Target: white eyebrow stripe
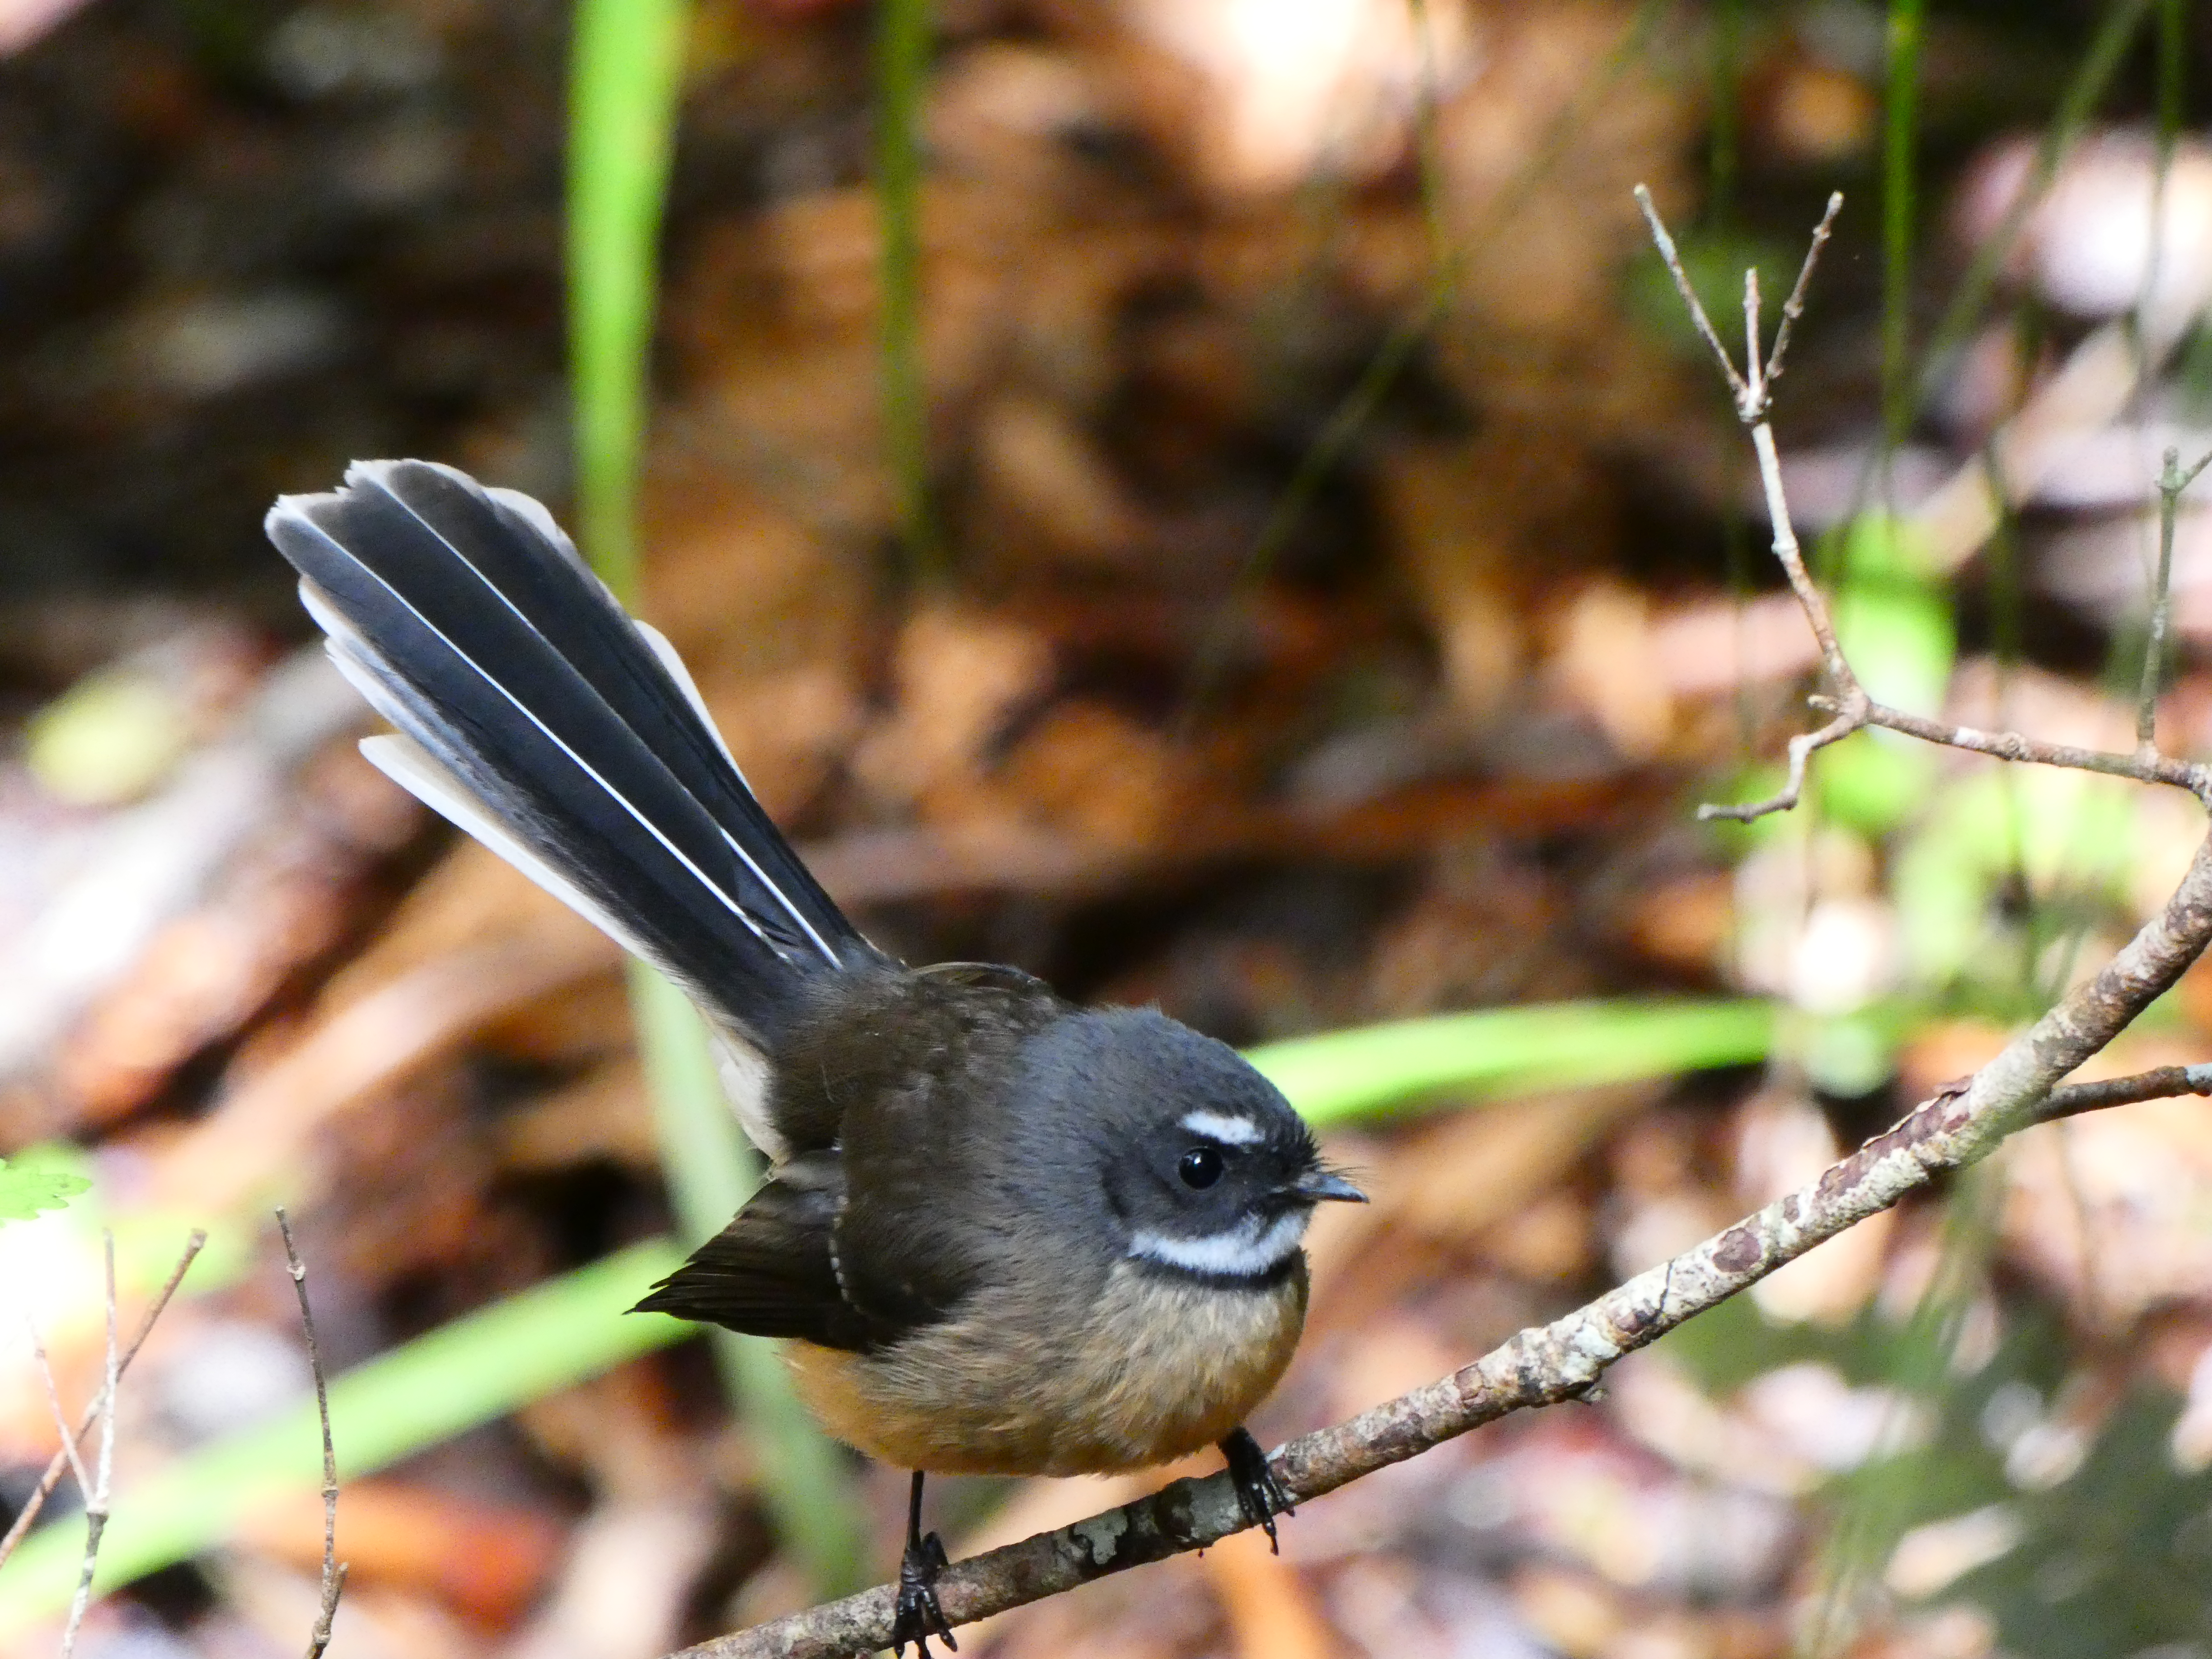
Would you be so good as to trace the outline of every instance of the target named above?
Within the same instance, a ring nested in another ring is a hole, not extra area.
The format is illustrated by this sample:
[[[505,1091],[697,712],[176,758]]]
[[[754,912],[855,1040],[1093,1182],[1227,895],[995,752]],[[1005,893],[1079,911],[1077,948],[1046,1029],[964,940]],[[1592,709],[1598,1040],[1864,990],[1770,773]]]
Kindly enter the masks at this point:
[[[1277,1268],[1297,1250],[1307,1224],[1309,1213],[1301,1208],[1285,1214],[1262,1228],[1253,1217],[1220,1232],[1195,1238],[1176,1238],[1146,1230],[1138,1231],[1132,1239],[1129,1255],[1207,1276],[1231,1279],[1258,1278]]]
[[[1244,1146],[1258,1143],[1264,1138],[1264,1132],[1248,1119],[1200,1109],[1186,1113],[1179,1121],[1179,1127],[1224,1146]]]

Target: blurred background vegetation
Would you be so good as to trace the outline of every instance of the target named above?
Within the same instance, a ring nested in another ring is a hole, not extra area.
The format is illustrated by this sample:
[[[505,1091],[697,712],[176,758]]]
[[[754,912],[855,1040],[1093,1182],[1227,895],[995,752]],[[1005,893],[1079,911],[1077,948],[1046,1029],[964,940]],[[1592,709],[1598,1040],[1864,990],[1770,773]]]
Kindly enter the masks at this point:
[[[2203,828],[2185,798],[1856,738],[1820,757],[1807,806],[1747,830],[1697,824],[1693,805],[1769,789],[1815,661],[1771,566],[1744,447],[1637,222],[1630,186],[1650,183],[1717,311],[1750,262],[1780,294],[1828,191],[1849,195],[1778,410],[1790,488],[1869,686],[1915,710],[2127,749],[2151,591],[2160,455],[2212,449],[2212,18],[2183,1],[1512,0],[0,0],[0,1153],[62,1210],[0,1224],[0,1500],[20,1501],[54,1447],[24,1316],[80,1401],[98,1376],[100,1226],[117,1230],[127,1314],[160,1285],[192,1225],[211,1240],[125,1387],[106,1583],[80,1650],[146,1659],[295,1652],[316,1599],[319,1444],[270,1203],[295,1215],[331,1366],[349,1589],[340,1654],[637,1659],[885,1574],[904,1480],[826,1445],[792,1409],[771,1351],[621,1312],[750,1179],[678,1006],[519,878],[434,824],[354,755],[363,711],[324,666],[257,522],[276,492],[329,488],[351,458],[423,453],[544,496],[691,663],[753,785],[873,936],[902,957],[1010,959],[1086,998],[1152,1003],[1255,1051],[1379,1200],[1317,1228],[1311,1334],[1257,1432],[1276,1441],[1429,1379],[1810,1177],[2099,964],[2169,890]],[[1302,1510],[1278,1561],[1245,1539],[1005,1618],[963,1643],[992,1656],[1453,1655],[1610,1659],[2212,1654],[2212,1122],[2185,1100],[2039,1129],[1948,1190],[1869,1223],[1620,1369],[1605,1401],[1501,1425]],[[2212,745],[2212,518],[2184,502],[2160,732],[2175,752]],[[1144,1482],[933,1483],[956,1554],[1090,1513]],[[0,1651],[52,1652],[83,1531],[62,1511],[0,1568]],[[2212,979],[2193,974],[2109,1059],[2118,1071],[2204,1057]]]

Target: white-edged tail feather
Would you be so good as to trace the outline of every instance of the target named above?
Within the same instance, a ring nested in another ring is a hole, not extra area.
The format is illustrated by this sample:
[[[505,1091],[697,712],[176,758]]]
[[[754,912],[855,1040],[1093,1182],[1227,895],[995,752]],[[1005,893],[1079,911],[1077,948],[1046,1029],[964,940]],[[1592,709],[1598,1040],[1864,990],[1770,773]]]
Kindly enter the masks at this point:
[[[749,1133],[774,1157],[781,1143],[761,1103],[762,1048],[799,1003],[799,983],[811,975],[882,960],[821,890],[756,802],[688,672],[666,639],[623,613],[539,502],[431,463],[372,462],[349,468],[345,489],[327,495],[281,498],[268,517],[270,538],[301,574],[301,597],[343,674],[399,732],[362,745],[378,768],[691,994],[708,1018]]]
[[[360,751],[381,772],[631,953],[666,973],[671,971],[618,918],[514,836],[458,779],[411,738],[396,732],[362,739]],[[748,1139],[774,1164],[789,1156],[788,1146],[769,1114],[767,1088],[769,1070],[764,1055],[740,1034],[714,1022],[710,1024],[711,1044],[723,1092]],[[696,1003],[702,1000],[695,988],[684,987]],[[702,1006],[702,1013],[713,1022],[712,1009]]]
[[[413,738],[395,732],[362,739],[359,750],[380,772],[514,868],[526,878],[576,913],[631,954],[650,961],[652,953],[621,921],[513,836],[453,774],[441,766]]]

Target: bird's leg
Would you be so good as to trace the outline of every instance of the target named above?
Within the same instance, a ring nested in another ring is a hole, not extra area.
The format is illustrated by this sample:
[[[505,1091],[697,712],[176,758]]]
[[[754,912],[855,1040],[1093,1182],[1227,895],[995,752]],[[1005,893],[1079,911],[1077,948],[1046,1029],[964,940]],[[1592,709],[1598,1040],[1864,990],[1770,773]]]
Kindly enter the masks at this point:
[[[1290,1495],[1274,1474],[1265,1452],[1245,1428],[1239,1426],[1218,1443],[1226,1462],[1242,1510],[1248,1522],[1266,1530],[1273,1552],[1279,1553],[1274,1516],[1296,1513]]]
[[[919,1659],[932,1659],[927,1639],[933,1635],[941,1638],[949,1650],[957,1651],[957,1644],[940,1606],[934,1587],[938,1577],[949,1564],[946,1552],[937,1533],[922,1534],[921,1525],[924,1473],[917,1470],[912,1475],[906,1545],[900,1568],[890,1648],[896,1658],[911,1640]]]

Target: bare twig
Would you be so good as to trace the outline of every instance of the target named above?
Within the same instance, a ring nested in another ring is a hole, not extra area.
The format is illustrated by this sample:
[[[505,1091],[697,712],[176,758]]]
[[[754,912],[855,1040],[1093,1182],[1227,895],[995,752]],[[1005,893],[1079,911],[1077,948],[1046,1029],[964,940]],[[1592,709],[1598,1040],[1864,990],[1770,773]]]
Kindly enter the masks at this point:
[[[1770,813],[1792,809],[1801,798],[1811,753],[1860,731],[1864,721],[1850,714],[1840,714],[1823,727],[1791,738],[1787,746],[1789,769],[1784,787],[1763,801],[1741,804],[1705,804],[1698,808],[1699,818],[1705,820],[1724,819],[1748,823]]]
[[[1294,1500],[1310,1499],[1517,1410],[1586,1397],[1612,1364],[1941,1176],[1978,1162],[2008,1134],[2041,1119],[2045,1102],[2086,1102],[2093,1090],[2136,1099],[2165,1073],[2052,1092],[2058,1081],[2098,1051],[2179,978],[2212,939],[2212,842],[2205,844],[2168,902],[2095,977],[2074,990],[1961,1087],[1947,1088],[1812,1182],[1551,1324],[1525,1330],[1471,1365],[1334,1426],[1297,1438],[1273,1456],[1274,1470]],[[946,1615],[957,1625],[992,1615],[1131,1567],[1205,1547],[1247,1526],[1227,1475],[1179,1480],[1133,1504],[952,1565],[937,1586]],[[677,1659],[821,1659],[871,1652],[887,1643],[895,1591],[889,1585],[686,1649]]]
[[[82,1459],[78,1436],[67,1421],[49,1358],[34,1323],[27,1321],[35,1361],[61,1441],[60,1455],[76,1480],[81,1492],[89,1494],[92,1483]],[[94,1421],[99,1398],[95,1396]]]
[[[149,1305],[129,1345],[120,1355],[117,1370],[118,1377],[136,1357],[207,1240],[204,1231],[193,1230],[178,1261],[164,1285]],[[29,1529],[73,1461],[65,1436],[64,1448],[54,1454],[41,1478],[4,1536],[0,1536],[0,1564],[3,1564]],[[103,1390],[89,1405],[76,1433],[79,1438],[90,1432],[98,1421],[106,1397]]]
[[[1697,330],[1709,349],[1741,411],[1745,408],[1750,391],[1742,374],[1739,372],[1695,292],[1674,242],[1657,211],[1648,187],[1639,184],[1635,188],[1634,196],[1650,228],[1654,240]]]
[[[2211,782],[2203,766],[2160,755],[2148,757],[2041,742],[2012,732],[1991,732],[1969,726],[1948,725],[1869,701],[1862,723],[1885,727],[1933,743],[2007,760],[2081,770],[2182,788],[2204,799]],[[1838,706],[1834,699],[1816,696],[1808,701],[1825,710]]]
[[[1747,396],[1754,402],[1763,402],[1766,396],[1764,384],[1759,287],[1756,265],[1746,267],[1743,278],[1744,294],[1743,307],[1747,352],[1745,370]]]
[[[1752,426],[1752,438],[1772,525],[1773,548],[1820,646],[1824,666],[1836,687],[1838,702],[1847,708],[1866,698],[1843,652],[1824,596],[1808,570],[1784,492],[1778,453],[1771,425],[1762,419]]]
[[[299,1305],[307,1356],[315,1391],[321,1431],[323,1461],[324,1546],[319,1612],[309,1639],[305,1659],[321,1659],[331,1639],[332,1626],[347,1575],[347,1565],[336,1561],[335,1552],[338,1484],[328,1402],[327,1384],[305,1281],[307,1270],[297,1251],[286,1212],[280,1206],[275,1212]]]
[[[2158,486],[2160,509],[2159,557],[2148,625],[2136,726],[2138,750],[2154,754],[2156,704],[2163,664],[2163,643],[2167,624],[2172,553],[2181,484],[2178,449],[2169,446],[2164,452]],[[2153,208],[2160,208],[2165,180],[2161,171]],[[2158,244],[2163,238],[2154,238],[2153,262],[2154,265]]]
[[[2160,1067],[2128,1076],[2055,1088],[2031,1115],[2034,1122],[2053,1121],[2100,1109],[2155,1099],[2190,1096],[2212,1096],[2212,1063]]]
[[[86,1537],[80,1575],[59,1645],[60,1659],[71,1659],[76,1640],[89,1603],[99,1552],[109,1514],[118,1387],[121,1370],[118,1322],[114,1243],[112,1231],[104,1231],[105,1308],[105,1361],[99,1424],[100,1441],[96,1470],[91,1485],[84,1490]],[[77,1466],[80,1481],[83,1478],[81,1462]]]
[[[2178,449],[2166,447],[2157,486],[2160,498],[2160,550],[2152,599],[2136,720],[2137,754],[2148,759],[2156,757],[2155,717],[2157,696],[2163,673],[2165,641],[2169,624],[2172,570],[2179,496],[2212,460],[2210,451],[2185,472],[2180,470]]]
[[[1804,261],[1783,310],[1774,343],[1767,360],[1764,377],[1768,393],[1783,373],[1785,356],[1796,324],[1802,315],[1810,281],[1844,202],[1840,191],[1831,193],[1822,217],[1814,230]]]

